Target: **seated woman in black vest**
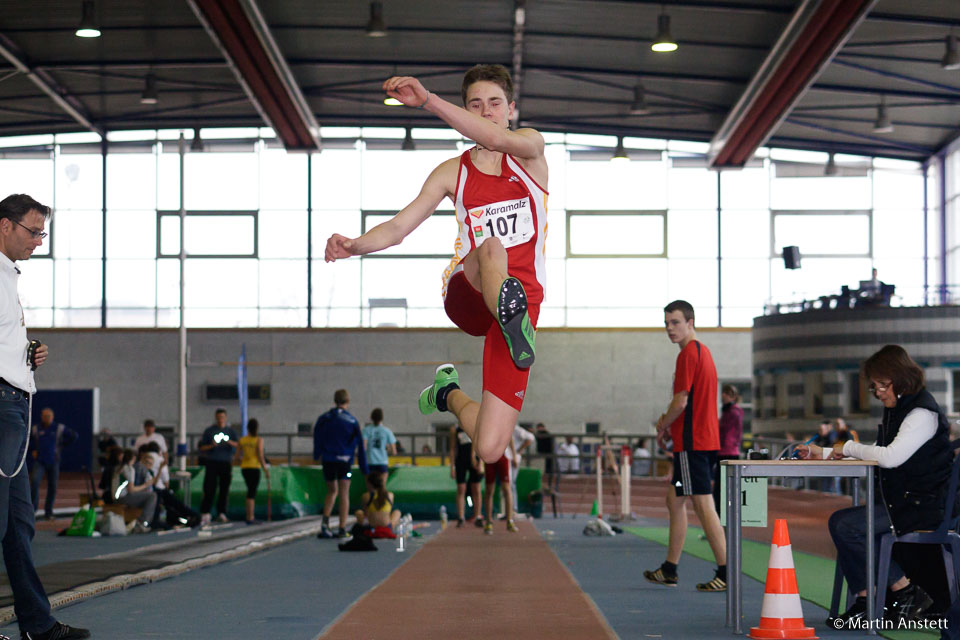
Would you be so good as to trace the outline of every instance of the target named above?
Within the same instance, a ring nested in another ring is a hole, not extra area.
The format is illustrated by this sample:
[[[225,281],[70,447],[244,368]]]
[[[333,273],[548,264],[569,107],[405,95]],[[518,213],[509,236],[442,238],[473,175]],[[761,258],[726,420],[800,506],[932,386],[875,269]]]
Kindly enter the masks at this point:
[[[949,446],[949,425],[941,408],[926,389],[924,372],[899,345],[887,345],[864,361],[860,375],[870,381],[870,389],[884,406],[876,444],[869,445],[849,440],[824,449],[815,445],[798,447],[802,458],[852,458],[877,461],[879,486],[876,498],[882,507],[875,509],[875,550],[879,551],[879,538],[892,527],[897,535],[917,530],[935,529],[943,519],[943,508],[952,462],[952,452]],[[866,614],[865,544],[866,540],[865,506],[841,509],[830,516],[829,529],[837,550],[837,560],[850,590],[858,596],[850,609],[837,618],[848,625]],[[895,562],[891,562],[888,585],[891,593],[887,598],[887,609],[897,619],[920,619],[933,603],[929,595],[918,585],[912,584]],[[827,621],[828,626],[839,628],[835,618]]]

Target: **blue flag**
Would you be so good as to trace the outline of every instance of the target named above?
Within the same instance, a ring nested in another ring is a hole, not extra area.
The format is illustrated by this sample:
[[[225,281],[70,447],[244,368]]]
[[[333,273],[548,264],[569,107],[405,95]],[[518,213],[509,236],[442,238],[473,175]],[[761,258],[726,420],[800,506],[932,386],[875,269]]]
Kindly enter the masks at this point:
[[[243,344],[238,364],[237,375],[238,398],[240,407],[241,419],[241,432],[243,436],[247,436],[248,410],[248,395],[247,372],[245,348],[245,344]]]

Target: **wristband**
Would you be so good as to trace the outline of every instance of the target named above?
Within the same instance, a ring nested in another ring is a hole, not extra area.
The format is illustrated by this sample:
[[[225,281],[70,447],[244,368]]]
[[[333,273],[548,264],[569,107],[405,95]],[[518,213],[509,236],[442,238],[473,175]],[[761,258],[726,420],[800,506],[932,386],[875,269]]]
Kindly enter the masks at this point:
[[[430,99],[432,95],[432,93],[428,92],[427,98],[425,100],[422,104],[417,107],[417,108],[422,109],[424,109],[429,102]]]

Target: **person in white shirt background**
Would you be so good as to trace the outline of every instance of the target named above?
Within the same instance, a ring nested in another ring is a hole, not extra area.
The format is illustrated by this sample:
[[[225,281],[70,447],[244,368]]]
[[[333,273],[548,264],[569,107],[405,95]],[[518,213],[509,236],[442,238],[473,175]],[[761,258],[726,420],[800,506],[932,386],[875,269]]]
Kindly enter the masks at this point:
[[[134,443],[134,449],[139,451],[141,446],[150,442],[156,442],[160,450],[163,463],[169,464],[168,449],[166,439],[160,434],[156,432],[156,425],[154,419],[146,419],[143,423],[143,434],[137,437]],[[159,468],[159,460],[155,463]]]
[[[579,449],[572,436],[566,436],[566,441],[557,447],[558,461],[558,469],[560,473],[579,473],[580,468]]]

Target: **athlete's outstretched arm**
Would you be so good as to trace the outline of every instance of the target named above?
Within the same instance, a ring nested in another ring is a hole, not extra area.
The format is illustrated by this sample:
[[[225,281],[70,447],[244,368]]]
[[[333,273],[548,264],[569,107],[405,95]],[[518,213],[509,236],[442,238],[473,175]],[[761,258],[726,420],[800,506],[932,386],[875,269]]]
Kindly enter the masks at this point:
[[[362,235],[353,239],[334,233],[328,240],[325,252],[325,261],[330,262],[356,255],[363,255],[379,251],[398,244],[432,214],[443,199],[455,190],[457,170],[459,160],[455,158],[441,164],[430,174],[417,197],[407,206],[390,219],[374,227]]]
[[[395,76],[385,81],[383,87],[387,94],[412,107],[421,107],[439,117],[461,134],[489,150],[504,152],[515,157],[525,159],[535,159],[543,156],[545,143],[542,136],[535,129],[521,129],[514,131],[504,128],[480,116],[453,104],[428,91],[416,78],[405,76]]]

